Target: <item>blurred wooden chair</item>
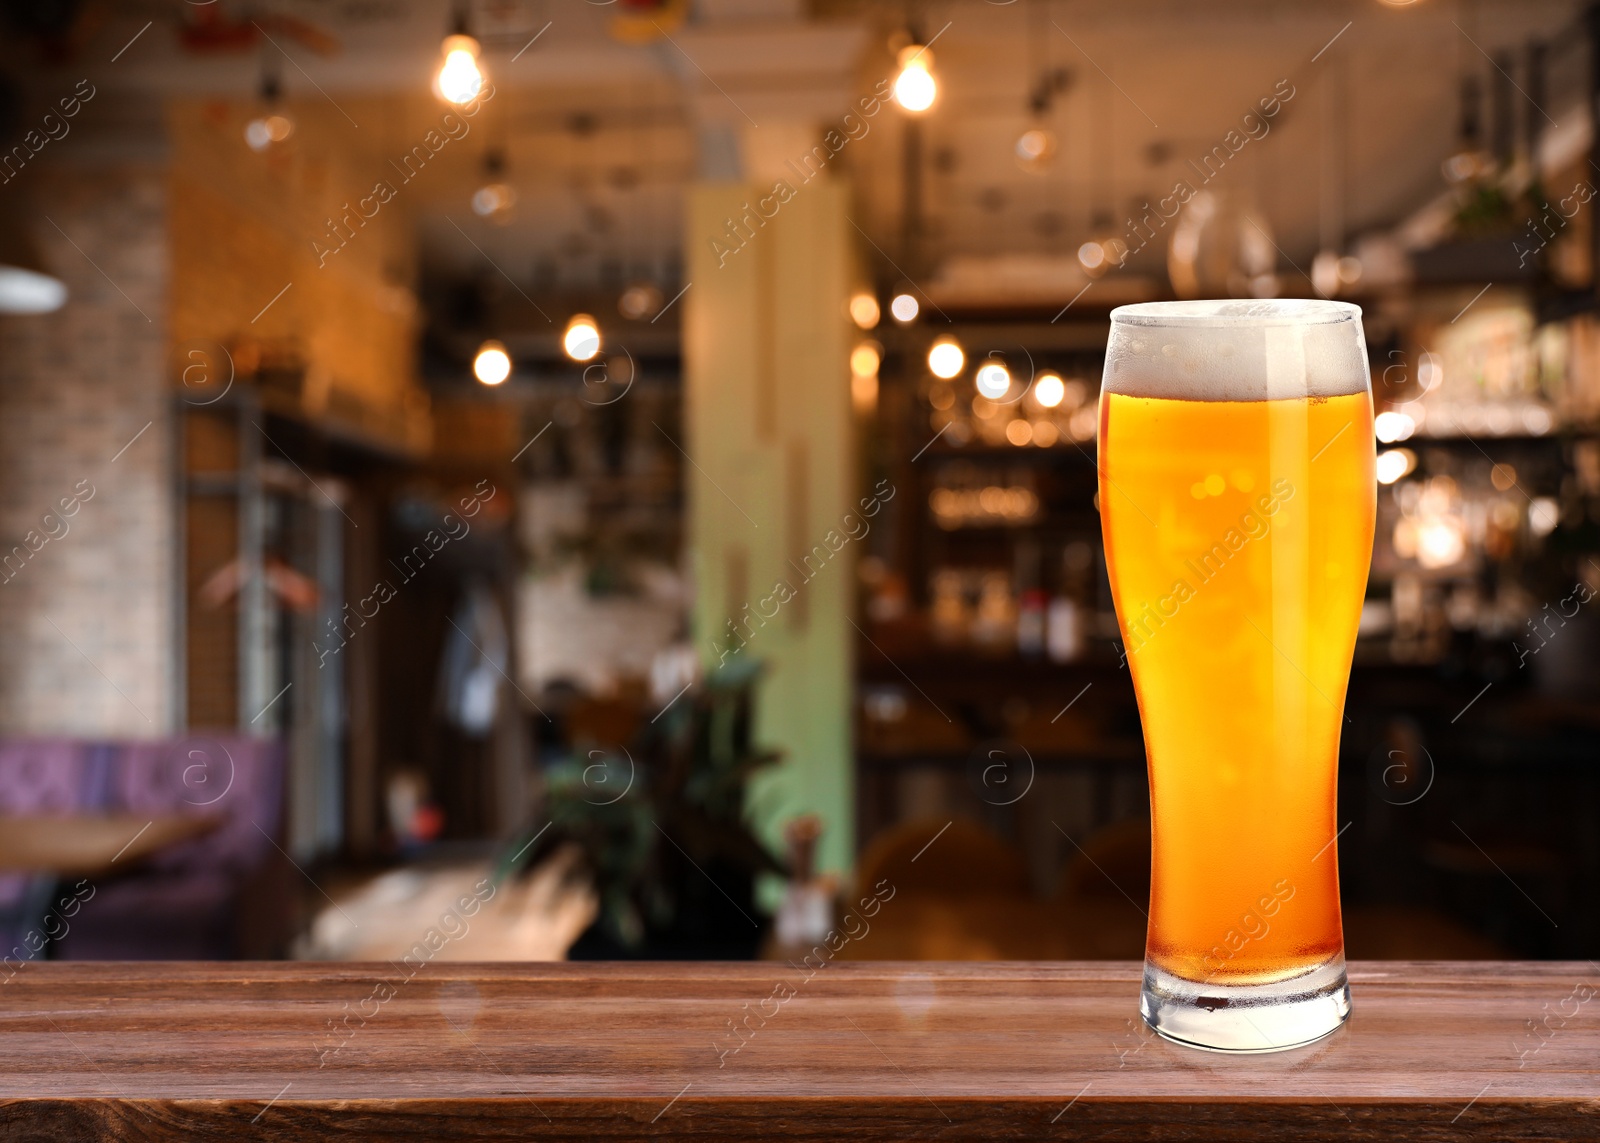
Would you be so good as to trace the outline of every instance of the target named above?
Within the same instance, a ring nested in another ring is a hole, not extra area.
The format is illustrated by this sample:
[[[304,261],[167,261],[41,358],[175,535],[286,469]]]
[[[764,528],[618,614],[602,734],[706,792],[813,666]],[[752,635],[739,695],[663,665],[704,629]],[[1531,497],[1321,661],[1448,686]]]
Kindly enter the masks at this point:
[[[1021,745],[1034,756],[1082,756],[1092,754],[1113,736],[1107,733],[1101,717],[1091,710],[1076,708],[1052,713],[1049,707],[1034,706],[1027,709],[1024,715],[1006,727],[1006,736]]]
[[[883,880],[896,888],[898,895],[879,912],[871,939],[851,943],[847,956],[863,959],[1139,959],[1144,951],[1150,863],[1149,821],[1137,819],[1115,823],[1078,842],[1068,861],[1059,891],[1048,901],[1031,895],[1026,863],[1021,853],[977,824],[960,819],[946,824],[935,819],[905,823],[882,833],[870,844],[860,866],[861,884],[866,891]]]
[[[1080,899],[1114,898],[1120,901],[1130,897],[1142,907],[1148,901],[1151,871],[1151,823],[1142,817],[1115,822],[1081,839],[1068,838],[1070,853],[1058,891],[1058,897]]]
[[[846,946],[842,955],[848,959],[895,960],[960,960],[1051,959],[1069,955],[1049,927],[1048,906],[1031,895],[1026,861],[1023,854],[976,823],[966,820],[931,819],[902,823],[879,834],[868,847],[858,868],[861,893],[872,893],[880,883],[895,890],[871,921],[871,934]]]
[[[859,864],[859,882],[868,893],[882,880],[905,893],[950,896],[974,895],[1027,897],[1030,891],[1027,864],[1023,854],[976,823],[959,818],[945,821],[930,819],[899,824],[881,832],[869,845]]]
[[[1343,909],[1343,921],[1346,957],[1352,960],[1492,960],[1512,959],[1512,954],[1492,940],[1431,909],[1400,906],[1369,906]]]
[[[1113,823],[1082,839],[1069,839],[1071,852],[1053,903],[1057,922],[1066,930],[1068,942],[1083,959],[1138,959],[1144,955],[1150,885],[1151,855],[1150,822],[1137,817]]]

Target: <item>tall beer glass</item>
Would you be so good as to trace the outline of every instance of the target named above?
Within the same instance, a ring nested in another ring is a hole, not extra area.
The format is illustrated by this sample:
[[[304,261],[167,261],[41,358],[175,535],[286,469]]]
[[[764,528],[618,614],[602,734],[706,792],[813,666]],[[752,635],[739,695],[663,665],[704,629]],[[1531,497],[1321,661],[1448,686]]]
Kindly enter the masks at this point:
[[[1333,1031],[1349,1014],[1337,877],[1336,779],[1343,706],[1371,554],[1375,508],[1373,412],[1359,307],[1327,301],[1195,302],[1130,305],[1113,310],[1099,414],[1099,501],[1110,582],[1145,733],[1153,830],[1151,897],[1141,1007],[1146,1023],[1171,1040],[1219,1050],[1268,1051],[1304,1044]]]

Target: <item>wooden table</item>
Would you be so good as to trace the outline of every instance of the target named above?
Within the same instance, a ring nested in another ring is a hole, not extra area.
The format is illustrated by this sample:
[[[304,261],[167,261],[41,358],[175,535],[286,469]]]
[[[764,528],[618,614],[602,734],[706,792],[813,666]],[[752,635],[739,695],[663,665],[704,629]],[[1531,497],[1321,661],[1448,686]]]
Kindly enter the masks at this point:
[[[218,828],[224,820],[220,815],[171,813],[157,814],[112,813],[76,815],[0,817],[0,871],[56,874],[60,876],[99,876],[117,868],[131,866],[163,848],[202,836]]]
[[[1600,996],[1600,971],[1590,964],[1368,962],[1352,970],[1355,1014],[1348,1027],[1313,1047],[1266,1056],[1227,1056],[1180,1048],[1150,1036],[1134,1016],[1139,973],[1136,963],[832,964],[811,977],[774,963],[485,966],[427,962],[408,979],[395,965],[221,964],[28,964],[1,988],[0,1140],[375,1139],[561,1140],[578,1138],[839,1139],[1571,1140],[1600,1138]],[[1539,1051],[1525,1022],[1558,1012]],[[743,1046],[730,1027],[749,1018]]]

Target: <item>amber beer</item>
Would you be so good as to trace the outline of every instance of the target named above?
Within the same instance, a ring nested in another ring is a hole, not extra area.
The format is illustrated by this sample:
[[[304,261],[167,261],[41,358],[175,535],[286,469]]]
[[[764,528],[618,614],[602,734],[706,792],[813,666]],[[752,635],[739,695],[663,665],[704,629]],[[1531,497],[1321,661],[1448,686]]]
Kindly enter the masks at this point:
[[[1342,302],[1158,302],[1114,310],[1100,407],[1099,500],[1110,582],[1146,738],[1154,851],[1142,1012],[1152,1028],[1173,1039],[1211,1048],[1260,1051],[1295,1046],[1332,1031],[1348,1014],[1337,874],[1336,775],[1343,705],[1371,554],[1375,506],[1372,410],[1360,310]]]

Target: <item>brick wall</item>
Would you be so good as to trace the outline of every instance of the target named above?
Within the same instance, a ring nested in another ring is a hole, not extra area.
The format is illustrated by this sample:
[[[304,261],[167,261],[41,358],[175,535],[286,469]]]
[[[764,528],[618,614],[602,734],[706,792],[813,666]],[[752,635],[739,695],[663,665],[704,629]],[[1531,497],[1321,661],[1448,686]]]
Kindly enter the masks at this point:
[[[0,317],[0,556],[11,556],[0,572],[0,734],[62,733],[123,737],[154,736],[170,729],[175,671],[172,604],[173,513],[169,391],[165,378],[167,273],[166,172],[153,166],[127,165],[33,170],[26,202],[8,192],[0,206],[25,218],[39,241],[46,263],[69,286],[69,302],[54,314]],[[62,498],[84,497],[64,520],[58,512]]]

